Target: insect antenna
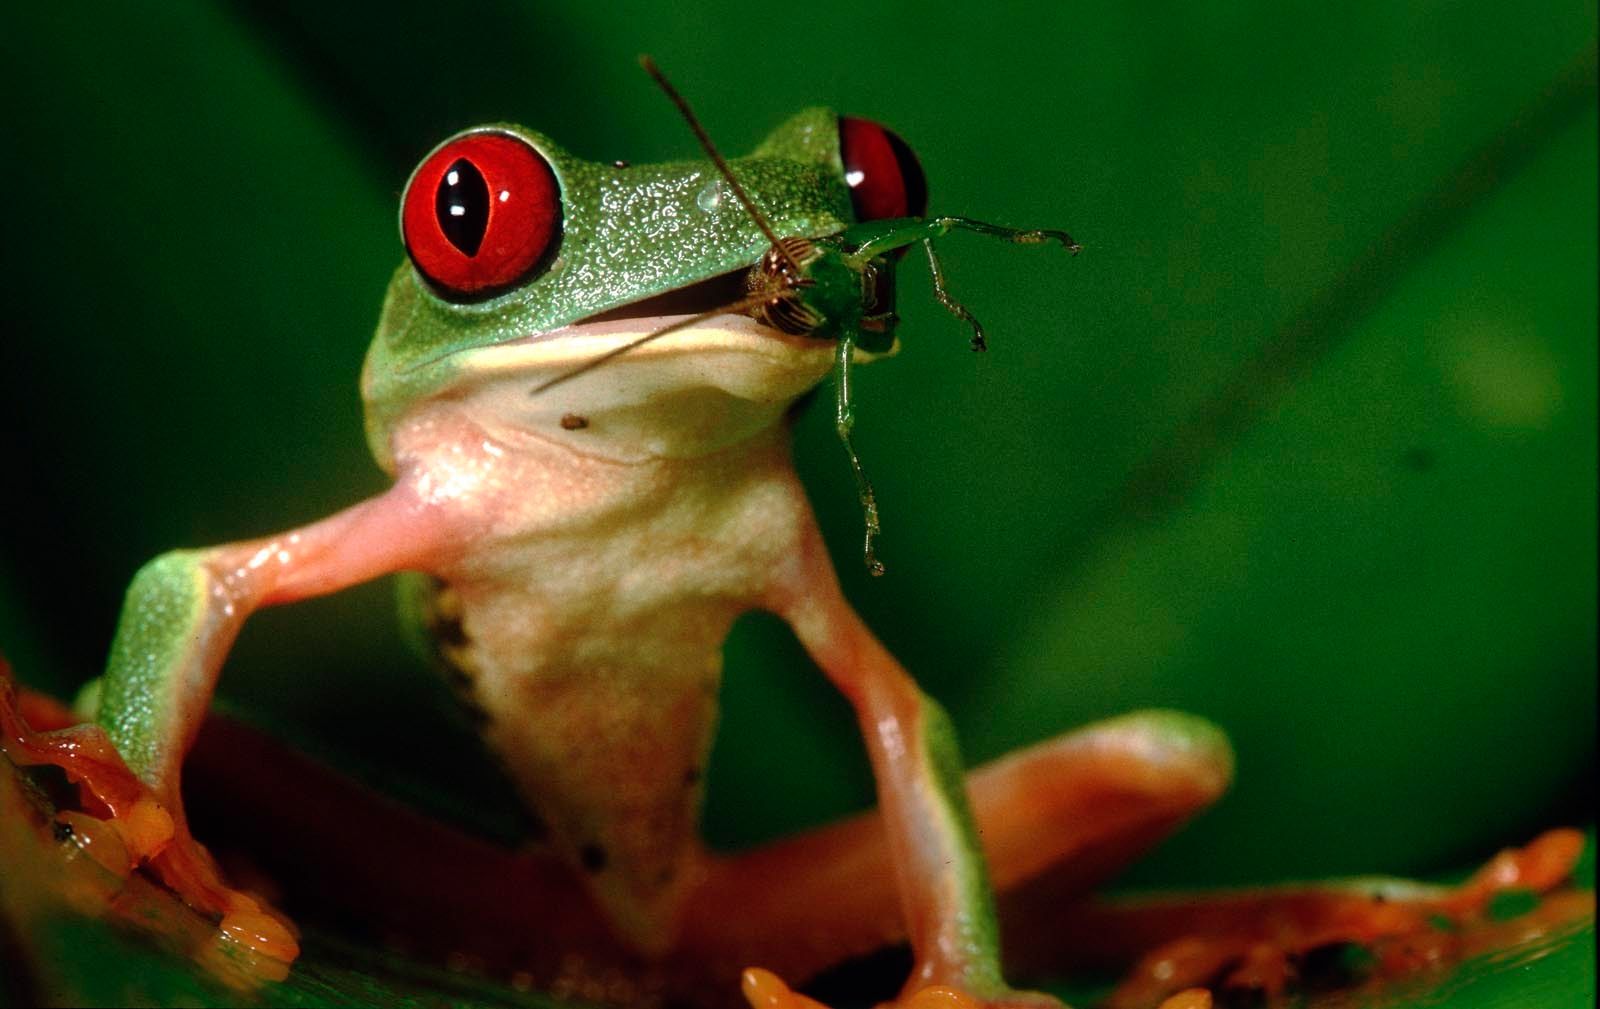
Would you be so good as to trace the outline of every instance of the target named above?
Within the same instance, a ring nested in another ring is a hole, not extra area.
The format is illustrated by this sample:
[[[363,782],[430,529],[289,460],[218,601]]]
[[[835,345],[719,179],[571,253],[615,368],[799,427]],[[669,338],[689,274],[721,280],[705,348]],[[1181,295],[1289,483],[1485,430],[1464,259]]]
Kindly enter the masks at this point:
[[[741,185],[684,98],[668,80],[650,56],[640,55],[640,64],[677,107],[707,155],[755,224],[770,243],[772,254],[780,258],[789,269],[783,273],[783,286],[789,289],[805,284],[801,265]],[[710,310],[679,320],[602,354],[533,388],[528,395],[535,396],[595,369],[637,348],[671,333],[686,329],[719,315],[750,311],[772,300],[774,292],[766,291],[753,294]]]
[[[677,320],[629,342],[604,352],[576,367],[553,377],[533,388],[528,395],[536,396],[552,388],[589,372],[623,355],[664,336],[696,325],[723,314],[746,312],[769,300],[772,296],[766,292],[759,292],[715,308]]]
[[[801,273],[800,265],[784,246],[766,218],[745,191],[697,118],[686,100],[668,80],[650,56],[642,54],[639,59],[640,64],[676,106],[706,153],[746,211],[774,249],[790,269],[792,277],[799,277]]]

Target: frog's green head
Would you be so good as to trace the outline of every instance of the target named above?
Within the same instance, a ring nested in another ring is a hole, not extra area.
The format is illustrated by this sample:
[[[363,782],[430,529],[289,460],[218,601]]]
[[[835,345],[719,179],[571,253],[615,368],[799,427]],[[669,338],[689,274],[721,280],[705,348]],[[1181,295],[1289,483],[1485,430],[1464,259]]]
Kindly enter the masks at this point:
[[[380,463],[392,468],[390,436],[409,410],[425,400],[490,398],[494,421],[560,437],[575,415],[589,420],[583,443],[602,453],[636,457],[706,451],[750,433],[750,424],[769,424],[827,373],[834,352],[827,341],[784,335],[734,313],[676,332],[579,378],[534,396],[532,389],[675,317],[704,312],[741,298],[746,273],[770,245],[709,160],[632,166],[579,160],[542,135],[518,126],[497,125],[466,131],[434,149],[413,173],[402,201],[401,226],[410,259],[394,274],[363,375],[369,441]],[[855,220],[840,153],[840,117],[827,109],[809,109],[780,126],[748,157],[731,159],[732,170],[779,235],[815,238],[839,233]]]

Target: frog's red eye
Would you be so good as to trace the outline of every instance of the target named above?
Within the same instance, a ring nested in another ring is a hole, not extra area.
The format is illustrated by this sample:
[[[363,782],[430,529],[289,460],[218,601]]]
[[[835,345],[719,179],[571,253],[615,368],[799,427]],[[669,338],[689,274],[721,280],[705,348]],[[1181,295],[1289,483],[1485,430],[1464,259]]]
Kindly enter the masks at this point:
[[[543,260],[555,244],[562,218],[558,185],[548,162],[526,142],[506,133],[486,132],[466,135],[439,148],[414,173],[403,198],[402,229],[407,252],[422,275],[446,295],[461,298],[483,297],[522,279]]]
[[[841,116],[839,120],[841,158],[857,219],[861,221],[905,217],[920,217],[925,214],[927,197],[926,179],[916,157],[901,138],[881,125],[868,120]]]

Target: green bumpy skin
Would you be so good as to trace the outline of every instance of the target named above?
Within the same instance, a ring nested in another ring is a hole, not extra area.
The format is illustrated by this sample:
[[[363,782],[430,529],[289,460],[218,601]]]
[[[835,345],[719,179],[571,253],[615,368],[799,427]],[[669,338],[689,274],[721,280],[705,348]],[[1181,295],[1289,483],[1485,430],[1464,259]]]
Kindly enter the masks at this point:
[[[147,780],[159,769],[159,756],[170,737],[172,719],[180,717],[175,705],[185,686],[171,681],[175,671],[189,667],[188,655],[206,635],[206,624],[214,619],[207,603],[211,580],[201,561],[205,551],[179,550],[163,554],[142,566],[129,586],[107,665],[108,675],[101,679],[97,720],[109,732],[125,762],[136,775]]]
[[[929,696],[919,691],[927,759],[953,834],[960,842],[960,856],[947,869],[955,878],[961,894],[959,902],[966,910],[963,936],[968,946],[971,967],[966,980],[976,994],[996,996],[1009,990],[1001,971],[997,908],[978,834],[966,793],[966,774],[954,725],[945,709]]]
[[[367,356],[362,382],[369,446],[382,467],[393,472],[388,436],[401,413],[455,377],[458,364],[451,356],[461,351],[533,337],[631,302],[751,266],[770,244],[709,161],[687,161],[625,167],[579,160],[539,133],[510,124],[488,127],[521,138],[547,159],[558,181],[562,203],[561,242],[553,260],[541,275],[486,301],[464,304],[448,301],[434,293],[407,262],[392,277],[376,337]],[[839,151],[836,112],[815,107],[801,112],[776,129],[751,156],[729,161],[734,174],[780,235],[816,238],[840,233],[854,222]]]

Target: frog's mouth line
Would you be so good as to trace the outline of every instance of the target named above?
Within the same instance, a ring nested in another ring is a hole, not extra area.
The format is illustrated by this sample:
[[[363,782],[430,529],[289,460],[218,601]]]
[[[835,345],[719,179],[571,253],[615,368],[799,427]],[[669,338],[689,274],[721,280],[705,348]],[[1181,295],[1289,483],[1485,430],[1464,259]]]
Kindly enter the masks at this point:
[[[545,343],[583,331],[592,324],[644,319],[659,319],[666,323],[677,319],[714,312],[724,307],[731,307],[749,295],[747,280],[751,268],[742,267],[680,287],[579,318],[556,328],[523,336],[506,342],[502,347]],[[759,322],[748,312],[729,312],[754,322],[761,332],[791,343],[797,338]],[[457,349],[406,367],[403,372],[419,371],[463,352]],[[469,347],[464,350],[478,351],[484,348]]]
[[[802,348],[808,355],[820,347],[832,346],[832,341],[776,328],[750,309],[752,298],[748,283],[750,269],[741,268],[578,319],[564,327],[508,344],[526,346],[543,344],[559,335],[569,341],[575,338],[606,338],[630,330],[629,323],[651,322],[649,329],[613,345],[599,348],[588,360],[579,362],[535,386],[529,395],[536,396],[635,351],[663,349],[651,345],[657,336],[689,332],[688,323],[695,329],[718,331],[717,343],[742,337],[743,347],[777,359]]]
[[[640,318],[694,315],[713,311],[723,306],[729,306],[746,297],[748,269],[740,268],[704,280],[629,303],[577,320],[578,325],[591,323]]]

